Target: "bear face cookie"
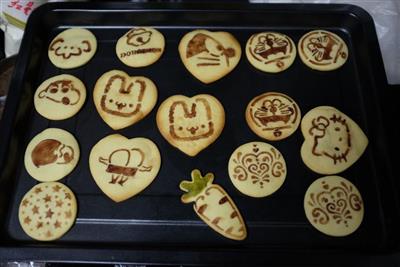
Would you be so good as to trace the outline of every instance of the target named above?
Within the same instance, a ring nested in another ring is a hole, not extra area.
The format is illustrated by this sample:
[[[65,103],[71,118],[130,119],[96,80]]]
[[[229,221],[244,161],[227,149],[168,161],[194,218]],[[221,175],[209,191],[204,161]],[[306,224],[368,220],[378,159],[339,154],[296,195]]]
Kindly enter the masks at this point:
[[[157,89],[154,83],[148,78],[140,76],[135,76],[131,77],[122,71],[117,70],[113,70],[103,74],[97,81],[93,93],[93,99],[97,110],[102,119],[112,128],[115,130],[121,129],[129,126],[139,121],[149,114],[155,105],[157,100]]]
[[[212,32],[204,30],[196,30],[186,34],[180,42],[179,47],[180,58],[190,73],[202,82],[207,84],[215,81],[223,77],[233,70],[239,62],[241,55],[241,49],[240,45],[233,35],[227,32]]]
[[[301,156],[304,163],[312,170],[321,174],[334,174],[339,173],[347,169],[359,159],[365,150],[368,144],[368,139],[358,125],[349,117],[340,111],[333,107],[327,106],[320,106],[309,111],[303,118],[301,124],[301,130],[305,140],[301,148]]]
[[[89,163],[90,171],[96,183],[103,192],[109,197],[116,202],[121,202],[137,194],[143,190],[154,180],[157,175],[161,165],[161,158],[160,153],[157,147],[151,140],[144,138],[134,138],[130,139],[118,134],[113,134],[102,139],[92,148],[89,158]]]
[[[43,82],[37,89],[34,96],[34,102],[35,108],[39,114],[48,119],[53,120],[61,120],[69,118],[75,115],[80,110],[84,103],[86,98],[86,89],[82,81],[71,75],[64,74],[52,77]]]
[[[214,97],[210,95],[202,94],[190,98],[182,95],[175,95],[168,98],[160,105],[157,114],[157,126],[163,136],[169,143],[189,156],[194,156],[211,144],[218,138],[222,131],[225,123],[225,113],[222,104]]]
[[[303,36],[300,40],[298,44],[298,49],[299,55],[304,64],[313,69],[321,71],[329,71],[337,69],[343,65],[347,61],[349,53],[348,48],[345,42],[337,35],[331,32],[322,30],[316,30],[308,33]]]
[[[19,221],[22,228],[27,235],[34,239],[42,241],[50,241],[55,240],[63,236],[71,228],[75,221],[77,214],[77,202],[74,194],[68,187],[61,183],[55,182],[47,182],[35,185],[32,189],[28,191],[22,199],[19,209]]]
[[[304,209],[307,218],[314,228],[327,235],[336,237],[349,235],[358,229],[362,222],[364,213],[364,204],[360,193],[356,187],[348,180],[339,176],[327,176],[318,179],[311,184],[307,190],[304,199]]]
[[[294,61],[296,56],[296,47],[291,38],[283,34],[274,32],[260,32],[262,33],[253,34],[246,43],[246,55],[249,62],[256,68],[264,72],[275,73],[283,71],[290,67]]]
[[[267,92],[256,97],[251,100],[246,109],[246,121],[252,131],[262,138],[272,141],[281,140],[288,137],[295,132],[299,125],[301,120],[301,113],[299,107],[295,101],[285,94],[274,92]]]
[[[165,43],[164,37],[160,32],[153,28],[143,27],[138,28],[134,28],[129,31],[118,40],[116,47],[116,53],[119,59],[126,65],[132,67],[142,67],[150,65],[156,62],[160,58],[164,51]]]
[[[55,37],[50,44],[48,50],[48,56],[50,60],[56,67],[64,69],[69,69],[78,67],[83,65],[87,63],[94,55],[97,49],[97,41],[95,36],[89,30],[81,28],[71,28],[73,29],[68,29],[62,32]]]
[[[70,173],[77,165],[80,155],[79,145],[73,135],[64,130],[56,128],[48,128],[35,136],[29,143],[25,152],[24,162],[27,172],[35,179],[42,182],[56,181],[61,179]]]

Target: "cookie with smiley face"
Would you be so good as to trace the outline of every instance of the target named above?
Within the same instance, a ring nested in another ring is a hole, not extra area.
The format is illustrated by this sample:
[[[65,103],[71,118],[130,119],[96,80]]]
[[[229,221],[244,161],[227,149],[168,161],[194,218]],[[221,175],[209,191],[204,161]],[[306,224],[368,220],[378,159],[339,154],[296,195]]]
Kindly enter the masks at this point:
[[[35,136],[30,142],[27,147],[25,153],[24,161],[27,172],[35,179],[42,182],[56,181],[68,175],[74,169],[78,162],[80,155],[79,145],[73,135],[64,130],[56,128],[48,128]]]
[[[64,74],[52,77],[44,81],[37,89],[34,96],[34,102],[35,108],[39,114],[48,119],[53,120],[61,120],[69,118],[75,115],[80,110],[84,103],[86,98],[86,89],[82,81],[71,75]]]
[[[62,32],[55,37],[50,44],[48,50],[48,56],[50,60],[53,64],[59,68],[66,69],[76,68],[85,64],[93,57],[97,49],[97,41],[95,36],[89,30],[81,28],[71,28],[73,29],[68,29]]]
[[[160,58],[164,51],[165,41],[163,36],[160,32],[153,28],[143,27],[138,28],[134,28],[129,31],[118,40],[116,47],[116,53],[119,59],[126,65],[133,67],[142,67],[150,65],[156,62]]]
[[[213,96],[205,94],[200,94],[190,98],[182,95],[175,95],[168,98],[161,104],[158,110],[156,118],[158,128],[165,139],[173,146],[190,156],[196,156],[202,150],[214,142],[218,138],[222,131],[225,123],[225,113],[222,104]]]
[[[366,136],[359,126],[350,118],[340,111],[333,107],[327,106],[320,106],[309,111],[303,118],[301,124],[301,130],[305,140],[301,148],[301,156],[304,163],[312,170],[321,174],[334,174],[339,173],[347,169],[359,159],[364,152],[368,144],[368,140]]]
[[[239,62],[241,55],[241,48],[239,43],[233,35],[227,32],[212,32],[205,30],[196,30],[186,34],[181,40],[179,46],[179,52],[182,61],[190,73],[202,82],[207,84],[215,81],[223,77],[233,70]]]
[[[148,114],[149,114],[155,105],[157,100],[157,89],[154,83],[148,78],[141,76],[133,76],[131,77],[123,71],[113,70],[102,75],[97,81],[93,93],[93,97],[96,108],[101,117],[109,126],[115,130],[121,129],[129,126],[144,118]]]

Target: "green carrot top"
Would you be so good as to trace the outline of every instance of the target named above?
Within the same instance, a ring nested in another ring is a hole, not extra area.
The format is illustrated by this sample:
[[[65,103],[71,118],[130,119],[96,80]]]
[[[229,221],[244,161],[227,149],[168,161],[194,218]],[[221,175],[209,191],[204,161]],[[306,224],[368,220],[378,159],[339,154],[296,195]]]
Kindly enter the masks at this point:
[[[214,174],[212,173],[208,173],[203,177],[198,169],[194,169],[193,171],[192,169],[191,176],[192,180],[190,181],[182,181],[179,186],[181,190],[186,192],[188,193],[183,194],[180,200],[184,203],[188,203],[194,201],[195,201],[195,199],[201,192],[203,190],[212,183],[214,178]]]

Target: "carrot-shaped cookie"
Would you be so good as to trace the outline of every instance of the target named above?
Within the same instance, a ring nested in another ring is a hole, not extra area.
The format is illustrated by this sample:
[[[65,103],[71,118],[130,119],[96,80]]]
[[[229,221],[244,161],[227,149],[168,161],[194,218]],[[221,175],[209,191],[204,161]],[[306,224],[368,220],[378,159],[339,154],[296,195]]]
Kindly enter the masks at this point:
[[[194,202],[193,208],[200,218],[210,226],[215,231],[228,238],[236,240],[242,240],[246,238],[247,234],[246,227],[242,217],[238,209],[232,200],[222,187],[216,184],[212,184],[214,177],[213,173],[208,173],[203,177],[198,169],[196,169],[191,172],[192,181],[182,181],[180,184],[180,189],[188,193],[182,194],[181,201],[184,203]]]

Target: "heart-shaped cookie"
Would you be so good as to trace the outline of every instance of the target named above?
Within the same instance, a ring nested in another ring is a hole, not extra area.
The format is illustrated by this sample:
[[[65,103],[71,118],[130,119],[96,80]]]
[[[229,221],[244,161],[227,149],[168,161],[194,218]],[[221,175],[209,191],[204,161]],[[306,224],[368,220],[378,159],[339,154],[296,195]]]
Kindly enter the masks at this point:
[[[181,40],[179,46],[179,53],[182,61],[191,74],[204,83],[208,84],[217,80],[223,77],[233,70],[239,62],[241,55],[241,48],[239,43],[232,34],[225,32],[212,32],[205,30],[196,30],[186,34]]]
[[[155,105],[157,100],[157,89],[155,85],[150,79],[141,76],[131,77],[123,71],[116,70],[112,70],[105,73],[97,80],[93,93],[93,97],[96,108],[101,117],[109,126],[115,130],[121,129],[129,126],[137,122],[149,114]]]
[[[342,172],[348,168],[360,158],[368,144],[368,140],[364,133],[354,121],[346,115],[333,107],[325,106],[320,106],[309,111],[303,118],[301,124],[302,133],[305,139],[301,149],[301,156],[305,164],[312,170],[321,174],[334,174]]]
[[[222,104],[213,96],[205,94],[200,94],[190,98],[182,95],[175,95],[168,98],[161,104],[158,110],[156,119],[158,128],[165,139],[173,146],[190,156],[195,156],[202,150],[214,142],[219,136],[223,129],[225,121],[225,113]]]
[[[146,188],[154,179],[157,175],[160,168],[161,162],[160,152],[155,144],[149,139],[139,137],[130,139],[118,134],[113,134],[102,139],[92,148],[89,158],[89,165],[91,173],[96,183],[106,195],[116,202],[121,202],[137,194]]]

